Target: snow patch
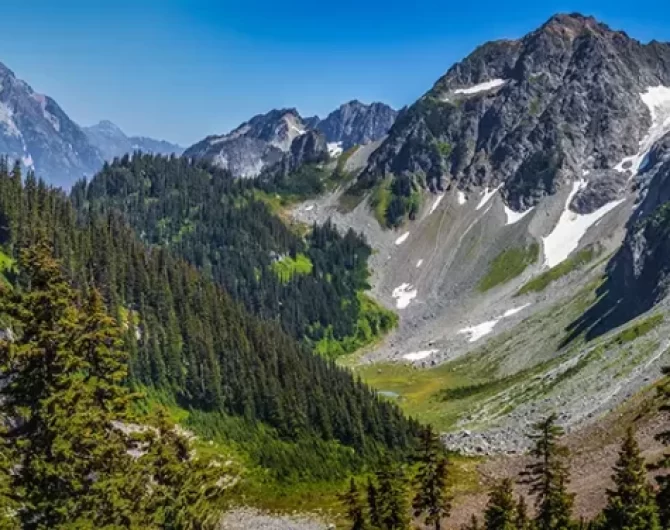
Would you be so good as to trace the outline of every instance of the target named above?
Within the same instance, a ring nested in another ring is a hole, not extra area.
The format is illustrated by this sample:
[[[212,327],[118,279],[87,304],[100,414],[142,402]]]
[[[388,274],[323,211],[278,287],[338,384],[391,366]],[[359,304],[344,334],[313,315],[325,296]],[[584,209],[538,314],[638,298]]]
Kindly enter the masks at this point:
[[[403,358],[411,361],[415,361],[424,359],[435,353],[437,353],[439,350],[432,349],[434,350],[428,350],[413,352],[403,355]]]
[[[465,334],[469,335],[468,340],[470,342],[475,342],[484,336],[491,333],[500,320],[515,315],[532,304],[528,303],[527,304],[506,310],[503,314],[493,319],[474,326],[464,328],[458,331],[458,334]]]
[[[649,152],[655,143],[663,137],[666,133],[670,132],[670,87],[660,86],[648,87],[646,91],[640,94],[641,99],[648,108],[652,119],[652,123],[647,133],[640,142],[640,147],[638,153],[625,158],[613,168],[620,172],[630,170],[633,176],[637,175],[640,170],[644,168]]]
[[[306,211],[310,211],[314,209],[314,204],[311,204],[307,206],[303,209]]]
[[[465,196],[464,192],[463,192],[459,190],[457,194],[457,198],[459,206],[460,205],[462,205],[466,204],[467,200],[466,196]]]
[[[545,258],[544,263],[545,267],[550,268],[555,266],[565,260],[578,246],[580,240],[591,226],[626,199],[621,199],[605,204],[597,210],[588,214],[579,214],[570,210],[569,206],[574,196],[588,184],[585,180],[575,181],[566,203],[565,208],[552,232],[546,237],[542,238]]]
[[[518,313],[532,304],[528,303],[524,304],[524,305],[509,309],[504,312],[503,317],[504,318],[506,318],[513,315]]]
[[[492,332],[494,328],[499,321],[499,319],[495,319],[493,320],[487,321],[475,326],[464,328],[458,331],[459,334],[469,334],[468,341],[471,342],[475,342],[484,336]]]
[[[403,234],[395,240],[395,245],[400,245],[406,241],[410,234],[409,232],[406,232]]]
[[[500,188],[502,186],[498,186],[497,188],[491,190],[490,192],[488,188],[487,189],[486,187],[484,191],[479,203],[478,204],[475,210],[479,210],[487,204],[488,202],[495,194]]]
[[[502,79],[494,79],[489,81],[478,84],[467,88],[456,89],[452,92],[455,94],[461,94],[470,95],[475,94],[497,88],[505,84],[507,82]]]
[[[422,265],[424,260],[423,259],[419,259],[416,264],[416,268],[420,268]]]
[[[327,144],[327,146],[328,152],[330,157],[337,157],[342,154],[343,150],[342,146],[342,142],[332,142]]]
[[[431,206],[429,213],[429,215],[433,213],[437,208],[444,197],[444,193],[440,195],[439,194]]]
[[[3,102],[0,102],[0,123],[4,124],[7,132],[10,136],[20,137],[21,133],[13,119],[13,110]]]
[[[504,205],[505,214],[507,218],[506,225],[511,225],[516,223],[522,219],[532,211],[534,207],[527,210],[523,212],[517,212],[511,209],[506,205]]]
[[[402,309],[406,308],[409,304],[417,295],[417,290],[411,285],[407,283],[404,283],[394,289],[392,293],[392,297],[396,300],[396,306],[398,309]]]

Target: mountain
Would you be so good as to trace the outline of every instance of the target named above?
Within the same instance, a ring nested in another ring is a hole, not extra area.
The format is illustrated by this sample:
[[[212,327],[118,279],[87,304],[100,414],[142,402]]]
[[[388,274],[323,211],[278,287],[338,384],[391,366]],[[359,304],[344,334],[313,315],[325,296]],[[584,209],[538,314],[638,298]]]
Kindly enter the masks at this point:
[[[377,102],[367,105],[354,100],[342,105],[337,109],[329,114],[325,119],[311,122],[315,128],[322,132],[329,143],[338,143],[344,151],[356,145],[366,144],[380,139],[388,133],[396,118],[397,112],[388,105]]]
[[[229,171],[236,176],[245,178],[257,176],[263,168],[270,166],[280,161],[285,153],[289,151],[292,141],[306,132],[307,128],[301,117],[295,109],[282,109],[255,116],[226,135],[218,136],[210,136],[190,147],[184,152],[185,156],[204,160]]]
[[[385,341],[361,356],[359,374],[380,389],[391,388],[409,413],[437,424],[448,447],[473,453],[515,453],[527,449],[527,425],[557,410],[560,424],[575,429],[592,424],[663,376],[660,368],[670,362],[666,333],[670,333],[669,203],[670,195],[670,43],[642,43],[588,16],[560,13],[520,39],[487,42],[450,68],[417,101],[399,113],[386,138],[355,151],[344,164],[352,179],[350,187],[330,187],[323,196],[305,201],[293,209],[294,219],[311,224],[330,219],[341,228],[363,232],[374,250],[370,258],[372,293],[379,302],[399,312],[399,325]],[[459,388],[437,391],[434,387],[451,384],[453,374],[458,374]]]
[[[500,190],[508,206],[517,212],[524,212],[574,178],[585,179],[588,184],[581,188],[571,206],[580,213],[589,213],[622,194],[629,176],[636,174],[642,161],[641,151],[646,152],[665,128],[650,112],[657,95],[653,87],[670,86],[670,45],[657,42],[642,44],[590,17],[575,14],[554,16],[537,30],[519,40],[496,41],[485,44],[452,68],[418,101],[399,116],[384,143],[372,156],[364,177],[368,184],[393,174],[398,181],[409,180],[401,196],[408,197],[417,186],[438,190],[454,187],[467,192],[481,186]],[[395,210],[388,215],[389,224],[399,223],[408,210],[399,201]]]
[[[340,107],[323,120],[316,116],[303,119],[296,109],[273,110],[265,114],[255,116],[229,133],[221,136],[210,136],[187,149],[184,155],[207,161],[219,167],[230,170],[237,177],[257,177],[263,169],[278,164],[289,151],[294,140],[312,129],[323,133],[331,153],[336,154],[355,145],[377,140],[386,134],[395,118],[396,112],[388,106],[380,103],[365,105],[355,100]]]
[[[185,150],[182,147],[163,140],[156,140],[151,138],[135,136],[128,137],[120,128],[108,120],[104,120],[93,126],[83,128],[90,141],[100,152],[104,160],[111,161],[116,157],[131,153],[138,150],[147,153],[167,155],[173,154],[180,155]]]
[[[34,169],[37,173],[49,179],[50,183],[67,187],[75,180],[86,174],[91,175],[102,165],[102,158],[98,151],[92,146],[83,130],[71,120],[52,98],[35,92],[28,84],[17,78],[12,71],[0,63],[0,153],[14,159],[20,159],[25,167]]]

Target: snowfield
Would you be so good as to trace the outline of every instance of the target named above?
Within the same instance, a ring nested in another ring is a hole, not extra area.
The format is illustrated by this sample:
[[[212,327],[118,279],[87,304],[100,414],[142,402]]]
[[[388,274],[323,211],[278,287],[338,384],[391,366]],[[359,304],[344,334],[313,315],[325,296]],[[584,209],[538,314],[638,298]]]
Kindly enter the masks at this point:
[[[467,200],[466,196],[465,196],[464,192],[460,191],[458,191],[457,196],[458,204],[460,205],[462,205],[466,204]]]
[[[425,359],[433,354],[438,352],[438,350],[428,350],[413,352],[403,355],[403,358],[407,360],[414,361]]]
[[[494,79],[489,81],[478,84],[471,87],[456,89],[452,92],[455,94],[461,94],[470,95],[475,94],[497,88],[505,84],[507,82],[502,79]]]
[[[342,154],[343,150],[342,146],[342,142],[332,142],[327,144],[327,148],[328,150],[329,156],[333,157],[337,157]]]
[[[591,226],[626,199],[622,199],[608,203],[592,213],[581,215],[570,210],[569,206],[574,196],[588,184],[584,179],[573,183],[573,187],[569,195],[564,209],[557,224],[549,235],[542,238],[544,253],[544,266],[550,269],[566,259],[578,246],[579,242]]]
[[[464,328],[458,331],[458,334],[469,334],[468,341],[472,343],[491,333],[500,320],[515,315],[531,305],[529,302],[527,304],[506,310],[503,314],[493,319],[474,326]]]
[[[406,241],[410,234],[410,232],[406,232],[403,234],[395,240],[395,245],[400,245]]]
[[[532,211],[534,207],[527,210],[523,212],[517,212],[511,209],[506,205],[504,205],[504,208],[507,220],[506,221],[506,225],[511,225],[516,223],[522,219]]]
[[[495,194],[500,188],[500,186],[497,187],[489,191],[489,190],[490,189],[486,188],[485,189],[479,203],[478,204],[475,210],[479,210],[486,205],[489,201]]]
[[[670,132],[670,87],[660,86],[648,87],[646,91],[640,94],[642,100],[648,108],[652,119],[652,123],[646,135],[640,142],[640,148],[637,154],[625,158],[613,168],[621,172],[629,170],[632,172],[632,176],[636,176],[640,170],[644,168],[649,152],[655,143],[663,137],[666,133]]]
[[[442,194],[438,196],[437,197],[431,206],[430,210],[428,215],[432,214],[437,208],[444,197],[444,194]]]
[[[406,308],[409,304],[417,295],[417,290],[411,285],[407,283],[404,283],[394,289],[392,293],[392,297],[396,299],[396,306],[398,309],[402,309]]]

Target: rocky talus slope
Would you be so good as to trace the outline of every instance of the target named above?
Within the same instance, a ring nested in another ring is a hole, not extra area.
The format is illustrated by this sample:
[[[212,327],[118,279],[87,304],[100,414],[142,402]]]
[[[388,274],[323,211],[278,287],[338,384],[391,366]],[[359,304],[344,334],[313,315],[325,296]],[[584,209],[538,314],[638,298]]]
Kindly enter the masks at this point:
[[[381,145],[358,160],[356,186],[297,206],[294,216],[308,223],[333,218],[339,225],[363,231],[377,251],[372,257],[374,295],[401,315],[399,328],[385,343],[361,357],[360,364],[379,363],[380,380],[389,362],[407,364],[408,386],[417,372],[462,374],[478,384],[460,389],[465,406],[443,439],[451,447],[475,453],[516,452],[525,449],[529,424],[554,410],[569,430],[590,424],[660,377],[660,367],[670,362],[667,241],[670,111],[670,45],[656,42],[642,44],[586,16],[559,14],[523,39],[486,43],[440,78],[427,94],[401,114]],[[396,398],[410,410],[438,422],[443,405],[438,388],[403,395],[403,383],[395,377]],[[385,229],[385,210],[408,190],[418,208],[414,216],[393,230]]]

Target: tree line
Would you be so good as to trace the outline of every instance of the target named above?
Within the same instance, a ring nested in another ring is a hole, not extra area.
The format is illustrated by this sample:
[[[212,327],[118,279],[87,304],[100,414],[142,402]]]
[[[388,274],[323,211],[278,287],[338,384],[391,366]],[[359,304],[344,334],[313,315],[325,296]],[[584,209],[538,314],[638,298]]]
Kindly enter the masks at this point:
[[[90,182],[83,181],[74,186],[71,196],[77,210],[103,214],[113,211],[119,212],[147,244],[165,247],[192,264],[220,285],[249,311],[267,320],[277,319],[285,330],[295,338],[314,344],[326,339],[339,341],[366,334],[376,337],[389,330],[394,323],[392,316],[379,311],[372,315],[367,313],[358,295],[369,288],[367,260],[372,251],[361,235],[349,230],[342,236],[329,221],[321,226],[315,224],[305,237],[293,230],[268,206],[263,198],[274,200],[277,193],[289,193],[286,189],[267,179],[236,179],[227,171],[191,159],[138,153],[108,162]],[[307,273],[279,276],[273,266],[276,262],[299,256],[309,261],[311,268]]]
[[[515,495],[514,481],[509,478],[502,479],[491,488],[485,510],[479,517],[474,514],[462,530],[663,530],[670,527],[670,450],[660,461],[647,464],[641,454],[633,429],[629,427],[622,442],[612,476],[614,487],[606,491],[607,505],[594,520],[575,520],[573,514],[574,494],[569,492],[569,450],[559,442],[564,431],[557,425],[555,414],[534,425],[531,437],[533,444],[530,454],[532,461],[521,473],[518,481],[534,499],[534,516],[530,512],[525,494]],[[387,461],[368,480],[364,492],[352,477],[348,489],[340,496],[352,530],[408,530],[413,522],[437,530],[446,528],[451,511],[450,478],[451,466],[437,436],[428,425],[421,433],[418,456],[405,467]],[[656,478],[656,489],[647,479],[649,469],[667,470]],[[666,381],[660,392],[670,404],[670,382]],[[670,445],[670,428],[658,436],[666,445]],[[406,467],[416,469],[412,482],[407,477]],[[669,404],[663,410],[670,410]]]
[[[129,355],[128,384],[132,387],[155,389],[184,408],[239,418],[255,429],[257,424],[266,425],[276,439],[289,446],[300,443],[304,451],[321,454],[322,444],[349,449],[348,469],[333,469],[332,473],[346,473],[377,458],[382,451],[401,454],[411,449],[418,424],[406,418],[398,407],[379,398],[375,392],[332,362],[316,356],[284,331],[279,323],[252,315],[214,281],[163,246],[148,246],[127,223],[124,216],[115,211],[78,210],[68,196],[28,174],[23,185],[19,163],[10,168],[0,160],[0,246],[6,257],[4,274],[10,284],[16,282],[16,268],[6,263],[43,238],[52,248],[77,294],[97,287],[108,310],[121,325]],[[273,462],[281,460],[271,453],[282,445],[260,444],[258,460]],[[323,472],[317,458],[304,458],[302,470],[306,476]]]

